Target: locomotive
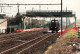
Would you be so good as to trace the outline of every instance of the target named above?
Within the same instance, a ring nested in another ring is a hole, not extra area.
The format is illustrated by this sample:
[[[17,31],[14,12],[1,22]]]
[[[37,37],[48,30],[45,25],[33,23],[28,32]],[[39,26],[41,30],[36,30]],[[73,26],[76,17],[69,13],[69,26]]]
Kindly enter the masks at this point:
[[[54,32],[58,33],[60,27],[59,22],[60,21],[53,19],[55,20],[51,20],[51,22],[49,28],[52,32],[53,34]]]

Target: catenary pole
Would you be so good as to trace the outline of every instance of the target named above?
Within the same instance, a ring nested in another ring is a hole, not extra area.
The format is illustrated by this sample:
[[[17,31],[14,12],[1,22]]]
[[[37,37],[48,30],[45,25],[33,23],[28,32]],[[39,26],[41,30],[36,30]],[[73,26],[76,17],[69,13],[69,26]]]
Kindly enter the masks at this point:
[[[63,26],[62,23],[62,0],[61,1],[61,35],[62,33]]]

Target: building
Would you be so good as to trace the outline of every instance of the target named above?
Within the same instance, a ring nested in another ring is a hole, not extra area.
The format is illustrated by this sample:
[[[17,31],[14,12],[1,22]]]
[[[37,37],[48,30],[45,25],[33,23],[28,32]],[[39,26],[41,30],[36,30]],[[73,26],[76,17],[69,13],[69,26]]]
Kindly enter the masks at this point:
[[[6,15],[4,14],[0,14],[0,33],[5,33],[7,28],[7,19],[5,17]]]
[[[31,24],[31,18],[27,17],[25,18],[25,22],[28,26],[28,24]]]
[[[23,25],[24,29],[29,28],[27,29],[32,28],[44,26],[45,23],[46,25],[47,21],[43,19],[40,19],[40,20],[36,18],[32,18],[24,16],[22,19],[23,23]]]

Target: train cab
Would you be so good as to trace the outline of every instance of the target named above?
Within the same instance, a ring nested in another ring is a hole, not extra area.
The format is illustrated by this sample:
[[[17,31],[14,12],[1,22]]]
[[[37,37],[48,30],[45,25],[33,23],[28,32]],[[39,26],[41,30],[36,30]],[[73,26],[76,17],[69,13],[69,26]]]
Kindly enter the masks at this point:
[[[57,33],[59,30],[60,25],[59,27],[59,21],[54,19],[55,20],[51,20],[51,22],[49,28],[52,32],[52,33],[56,31]]]

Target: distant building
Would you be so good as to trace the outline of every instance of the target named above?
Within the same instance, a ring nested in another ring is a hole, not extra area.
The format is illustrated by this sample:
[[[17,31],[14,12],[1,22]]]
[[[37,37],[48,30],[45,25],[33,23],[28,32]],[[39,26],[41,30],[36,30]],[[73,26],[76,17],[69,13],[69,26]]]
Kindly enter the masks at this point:
[[[39,20],[41,26],[42,26],[48,22],[45,20]]]
[[[32,21],[34,25],[38,25],[42,26],[47,23],[46,20],[41,19],[43,20],[33,19],[32,20]]]
[[[31,24],[31,18],[27,18],[27,16],[25,19],[25,23],[28,25],[29,24]]]
[[[37,19],[33,19],[31,20],[34,25],[40,24],[39,23],[39,21]]]
[[[43,19],[40,20],[35,18],[32,18],[24,16],[24,18],[22,19],[24,26],[23,25],[24,28],[29,27],[33,28],[42,26],[47,23],[47,21]]]
[[[0,33],[5,33],[7,28],[7,19],[5,17],[6,15],[4,14],[0,14]]]

